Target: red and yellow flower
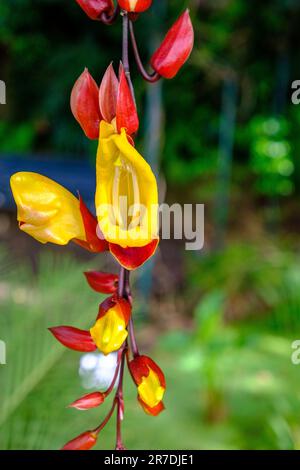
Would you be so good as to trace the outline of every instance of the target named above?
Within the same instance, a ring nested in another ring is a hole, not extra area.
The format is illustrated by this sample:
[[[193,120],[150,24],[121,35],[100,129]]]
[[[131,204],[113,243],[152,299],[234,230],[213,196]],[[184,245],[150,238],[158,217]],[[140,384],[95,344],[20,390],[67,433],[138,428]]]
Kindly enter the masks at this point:
[[[123,298],[120,298],[115,295],[108,298],[100,304],[99,311],[95,324],[88,330],[82,330],[68,326],[50,327],[50,331],[59,342],[70,349],[82,352],[90,352],[94,351],[98,348],[105,355],[110,354],[111,352],[119,350],[128,336],[127,327],[131,314],[131,306],[129,302]]]
[[[162,402],[166,387],[166,383],[164,375],[162,371],[156,363],[152,359],[147,356],[139,355],[129,362],[129,369],[135,383],[136,383],[138,392],[138,400],[145,412],[154,416],[158,415],[164,408],[163,402]]]

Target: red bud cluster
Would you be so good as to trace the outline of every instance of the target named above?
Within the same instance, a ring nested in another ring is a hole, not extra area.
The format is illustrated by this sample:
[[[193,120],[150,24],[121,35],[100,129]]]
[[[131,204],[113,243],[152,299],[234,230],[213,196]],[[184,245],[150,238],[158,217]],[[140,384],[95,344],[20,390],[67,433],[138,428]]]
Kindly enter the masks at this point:
[[[118,133],[124,127],[129,136],[135,134],[140,126],[135,103],[122,63],[120,66],[120,76],[119,81],[115,73],[111,63],[104,75],[101,85],[99,89],[95,81],[86,68],[75,84],[71,94],[71,109],[75,118],[81,126],[87,137],[91,139],[99,139],[99,126],[102,119],[110,123],[115,119]]]

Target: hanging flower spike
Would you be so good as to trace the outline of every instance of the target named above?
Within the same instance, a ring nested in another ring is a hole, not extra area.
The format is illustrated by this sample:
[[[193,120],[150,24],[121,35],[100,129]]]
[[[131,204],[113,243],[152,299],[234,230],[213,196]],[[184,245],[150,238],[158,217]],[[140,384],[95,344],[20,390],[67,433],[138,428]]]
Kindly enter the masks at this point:
[[[86,410],[100,406],[104,401],[105,400],[105,396],[103,393],[99,392],[94,392],[86,395],[76,400],[68,406],[70,407],[68,408],[75,408],[79,410]]]
[[[173,78],[188,59],[193,48],[194,42],[194,33],[188,9],[187,9],[172,26],[165,37],[162,43],[153,55],[150,62],[153,69],[163,77],[169,79]]]
[[[99,90],[95,81],[86,68],[74,85],[73,89],[72,89],[70,102],[72,113],[82,128],[84,132],[89,139],[98,139],[99,133],[99,127],[101,119],[102,119],[99,106]]]
[[[152,2],[152,0],[118,0],[119,6],[124,10],[129,12],[140,13],[146,11],[151,6]]]
[[[109,15],[113,14],[114,8],[113,0],[76,0],[76,1],[79,5],[91,19],[95,20],[99,18],[101,14],[105,12]]]
[[[92,370],[99,385],[105,383],[104,392],[97,391],[82,396],[68,406],[80,410],[96,408],[116,389],[111,408],[95,429],[86,431],[65,444],[62,450],[88,450],[95,446],[99,434],[116,413],[116,450],[125,450],[122,437],[122,423],[124,416],[124,394],[123,387],[125,362],[138,389],[138,401],[147,414],[157,417],[164,409],[163,399],[167,384],[163,372],[151,358],[139,354],[131,312],[133,300],[130,285],[130,271],[139,267],[153,255],[159,243],[158,230],[158,195],[156,179],[151,168],[135,148],[134,136],[139,127],[139,122],[130,74],[129,53],[129,32],[137,66],[144,80],[153,83],[162,77],[173,78],[189,56],[193,46],[194,35],[188,9],[184,12],[169,31],[161,45],[153,55],[151,62],[154,72],[149,74],[143,67],[134,33],[133,24],[141,12],[146,10],[152,5],[152,0],[119,0],[115,9],[113,0],[75,0],[89,17],[108,25],[113,23],[121,12],[122,22],[122,59],[118,79],[111,63],[106,72],[99,88],[86,68],[74,85],[71,95],[71,110],[88,138],[99,139],[96,163],[96,188],[95,201],[97,217],[92,214],[81,197],[77,198],[66,189],[45,176],[29,172],[21,172],[11,176],[11,189],[17,205],[17,213],[20,229],[42,243],[65,245],[71,241],[94,253],[109,250],[120,265],[119,276],[96,271],[84,273],[91,288],[97,292],[113,294],[100,304],[95,324],[88,331],[65,325],[49,328],[54,337],[67,348],[84,353],[93,353],[98,348],[103,354],[85,354],[88,361],[93,357]],[[104,375],[103,358],[110,363],[108,370]],[[80,375],[88,371],[81,364]],[[102,376],[98,376],[100,366]]]
[[[92,448],[96,444],[97,440],[97,435],[95,432],[91,431],[86,431],[72,440],[65,444],[62,450],[88,450]]]
[[[73,327],[67,326],[59,326],[55,327],[49,328],[49,330],[53,335],[61,344],[70,349],[81,352],[94,352],[97,348],[93,340],[89,331],[81,330]]]
[[[125,128],[127,134],[130,135],[134,134],[138,131],[139,125],[139,121],[136,108],[135,102],[131,91],[129,87],[123,66],[121,64],[120,71],[120,81],[118,91],[116,111],[116,121],[117,129],[120,134],[122,128]]]
[[[102,353],[106,355],[121,348],[128,335],[128,333],[126,329],[131,315],[131,306],[129,302],[123,298],[120,298],[113,296],[108,298],[100,305],[99,312],[95,325],[90,330],[90,334],[98,348]]]
[[[138,398],[143,408],[147,413],[155,416],[159,414],[164,408],[162,401],[166,387],[165,377],[162,371],[156,363],[150,358],[146,356],[139,356],[139,355],[129,362],[129,368],[134,381],[136,383],[138,390]]]
[[[80,211],[79,202],[70,192],[57,183],[50,179],[36,173],[28,172],[19,172],[12,176],[10,182],[12,191],[17,207],[17,218],[19,222],[20,229],[30,235],[41,243],[45,243],[49,242],[61,245],[65,245],[71,240],[75,238],[86,242],[85,231]]]
[[[100,127],[100,136],[97,157],[97,184],[95,201],[97,216],[100,228],[106,240],[110,243],[119,245],[123,248],[132,247],[146,247],[149,243],[158,238],[158,197],[156,179],[149,165],[128,141],[124,128],[120,134],[116,134],[112,126],[102,121]]]
[[[86,278],[88,283],[92,289],[99,293],[106,294],[112,294],[116,293],[118,286],[118,275],[101,272],[93,271],[91,272],[85,272],[84,274]]]

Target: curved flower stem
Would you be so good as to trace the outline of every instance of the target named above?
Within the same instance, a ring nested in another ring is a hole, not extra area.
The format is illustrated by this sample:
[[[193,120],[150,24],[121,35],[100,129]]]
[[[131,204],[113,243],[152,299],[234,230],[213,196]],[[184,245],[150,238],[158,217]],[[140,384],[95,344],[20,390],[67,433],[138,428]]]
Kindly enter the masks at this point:
[[[116,398],[115,398],[113,402],[112,406],[109,412],[105,418],[99,426],[93,430],[94,433],[99,434],[101,431],[106,425],[112,416],[117,403]]]
[[[134,356],[135,357],[139,355],[139,352],[136,339],[135,336],[133,320],[131,316],[128,327],[130,341],[132,352]],[[130,272],[126,270],[125,275],[125,295],[128,301],[132,304],[132,297],[130,285]]]
[[[126,269],[121,266],[120,269],[119,273],[118,290],[118,295],[119,297],[123,297],[124,296],[125,288],[125,283]]]
[[[118,388],[115,399],[117,404],[117,427],[116,446],[116,450],[124,450],[124,446],[122,442],[121,425],[124,415],[124,411],[123,388],[123,378],[124,372],[125,358],[125,354],[123,350],[123,352],[121,366],[120,371],[120,375]]]
[[[117,364],[114,376],[112,381],[109,387],[104,393],[105,397],[106,397],[111,393],[113,389],[119,374],[120,367],[123,356],[126,349],[126,344],[125,342],[119,351],[118,354]]]
[[[129,28],[131,40],[131,42],[136,63],[139,71],[144,80],[145,80],[150,83],[154,83],[161,79],[161,75],[154,71],[153,73],[149,74],[145,69],[141,60],[135,35],[133,22],[129,20]]]
[[[121,15],[122,13],[123,19],[123,26],[122,47],[122,61],[124,69],[125,74],[134,100],[135,102],[135,95],[133,85],[131,79],[130,69],[129,58],[129,23],[131,23],[129,20],[128,13],[122,10]]]
[[[108,12],[103,12],[100,16],[99,20],[103,23],[107,25],[112,25],[116,20],[120,12],[120,8],[118,4],[110,17],[107,13]]]
[[[139,352],[135,335],[134,328],[134,324],[132,319],[131,317],[129,324],[129,335],[132,352],[134,357],[138,356],[139,354]]]

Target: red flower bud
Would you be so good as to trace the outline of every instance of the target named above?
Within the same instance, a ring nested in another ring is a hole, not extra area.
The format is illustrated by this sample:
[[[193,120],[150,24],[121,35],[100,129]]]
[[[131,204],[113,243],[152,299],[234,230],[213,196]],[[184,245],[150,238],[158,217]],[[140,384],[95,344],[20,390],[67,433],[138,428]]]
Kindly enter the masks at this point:
[[[79,5],[91,19],[95,20],[100,17],[100,16],[103,12],[107,12],[109,16],[113,13],[114,9],[114,5],[112,0],[76,0]]]
[[[120,79],[118,92],[116,112],[116,119],[117,129],[119,133],[123,127],[126,129],[127,134],[132,135],[138,130],[139,126],[139,121],[136,108],[135,102],[126,77],[123,66],[121,66],[120,71]]]
[[[152,0],[118,0],[118,2],[121,8],[129,12],[134,12],[138,13],[142,12],[146,10],[151,6],[152,2]]]
[[[73,327],[65,326],[61,326],[57,327],[48,328],[53,335],[60,343],[69,348],[76,351],[85,352],[91,352],[96,350],[97,348],[91,336],[89,331],[81,330]]]
[[[94,272],[86,272],[84,273],[89,284],[91,288],[97,292],[105,294],[113,294],[116,292],[118,284],[118,275],[101,272],[92,271]]]
[[[104,75],[100,86],[99,95],[99,101],[101,113],[104,120],[110,123],[116,116],[117,99],[118,93],[119,82],[117,77],[114,71],[112,64],[110,64],[106,71]]]
[[[162,76],[169,79],[173,78],[177,74],[179,70],[189,57],[193,48],[194,40],[194,32],[189,13],[189,10],[186,10],[173,25],[167,34],[162,43],[153,55],[151,59],[151,67]]]
[[[75,239],[74,241],[81,246],[91,252],[96,253],[100,252],[107,251],[109,246],[104,237],[99,227],[98,226],[98,222],[96,218],[89,210],[85,204],[81,196],[79,196],[80,204],[80,209],[85,230],[86,236],[86,241]]]
[[[88,450],[92,448],[95,445],[97,441],[97,435],[95,432],[91,431],[86,431],[72,440],[65,444],[62,450]]]
[[[97,407],[103,403],[105,398],[104,394],[100,392],[95,392],[86,395],[78,399],[69,405],[70,408],[75,408],[79,410],[86,410]]]
[[[80,125],[88,138],[93,139],[99,139],[99,127],[101,119],[101,115],[99,105],[99,97],[98,99],[99,92],[97,84],[89,73],[86,67],[84,71],[80,76],[74,85],[71,94],[70,104],[73,115]]]

